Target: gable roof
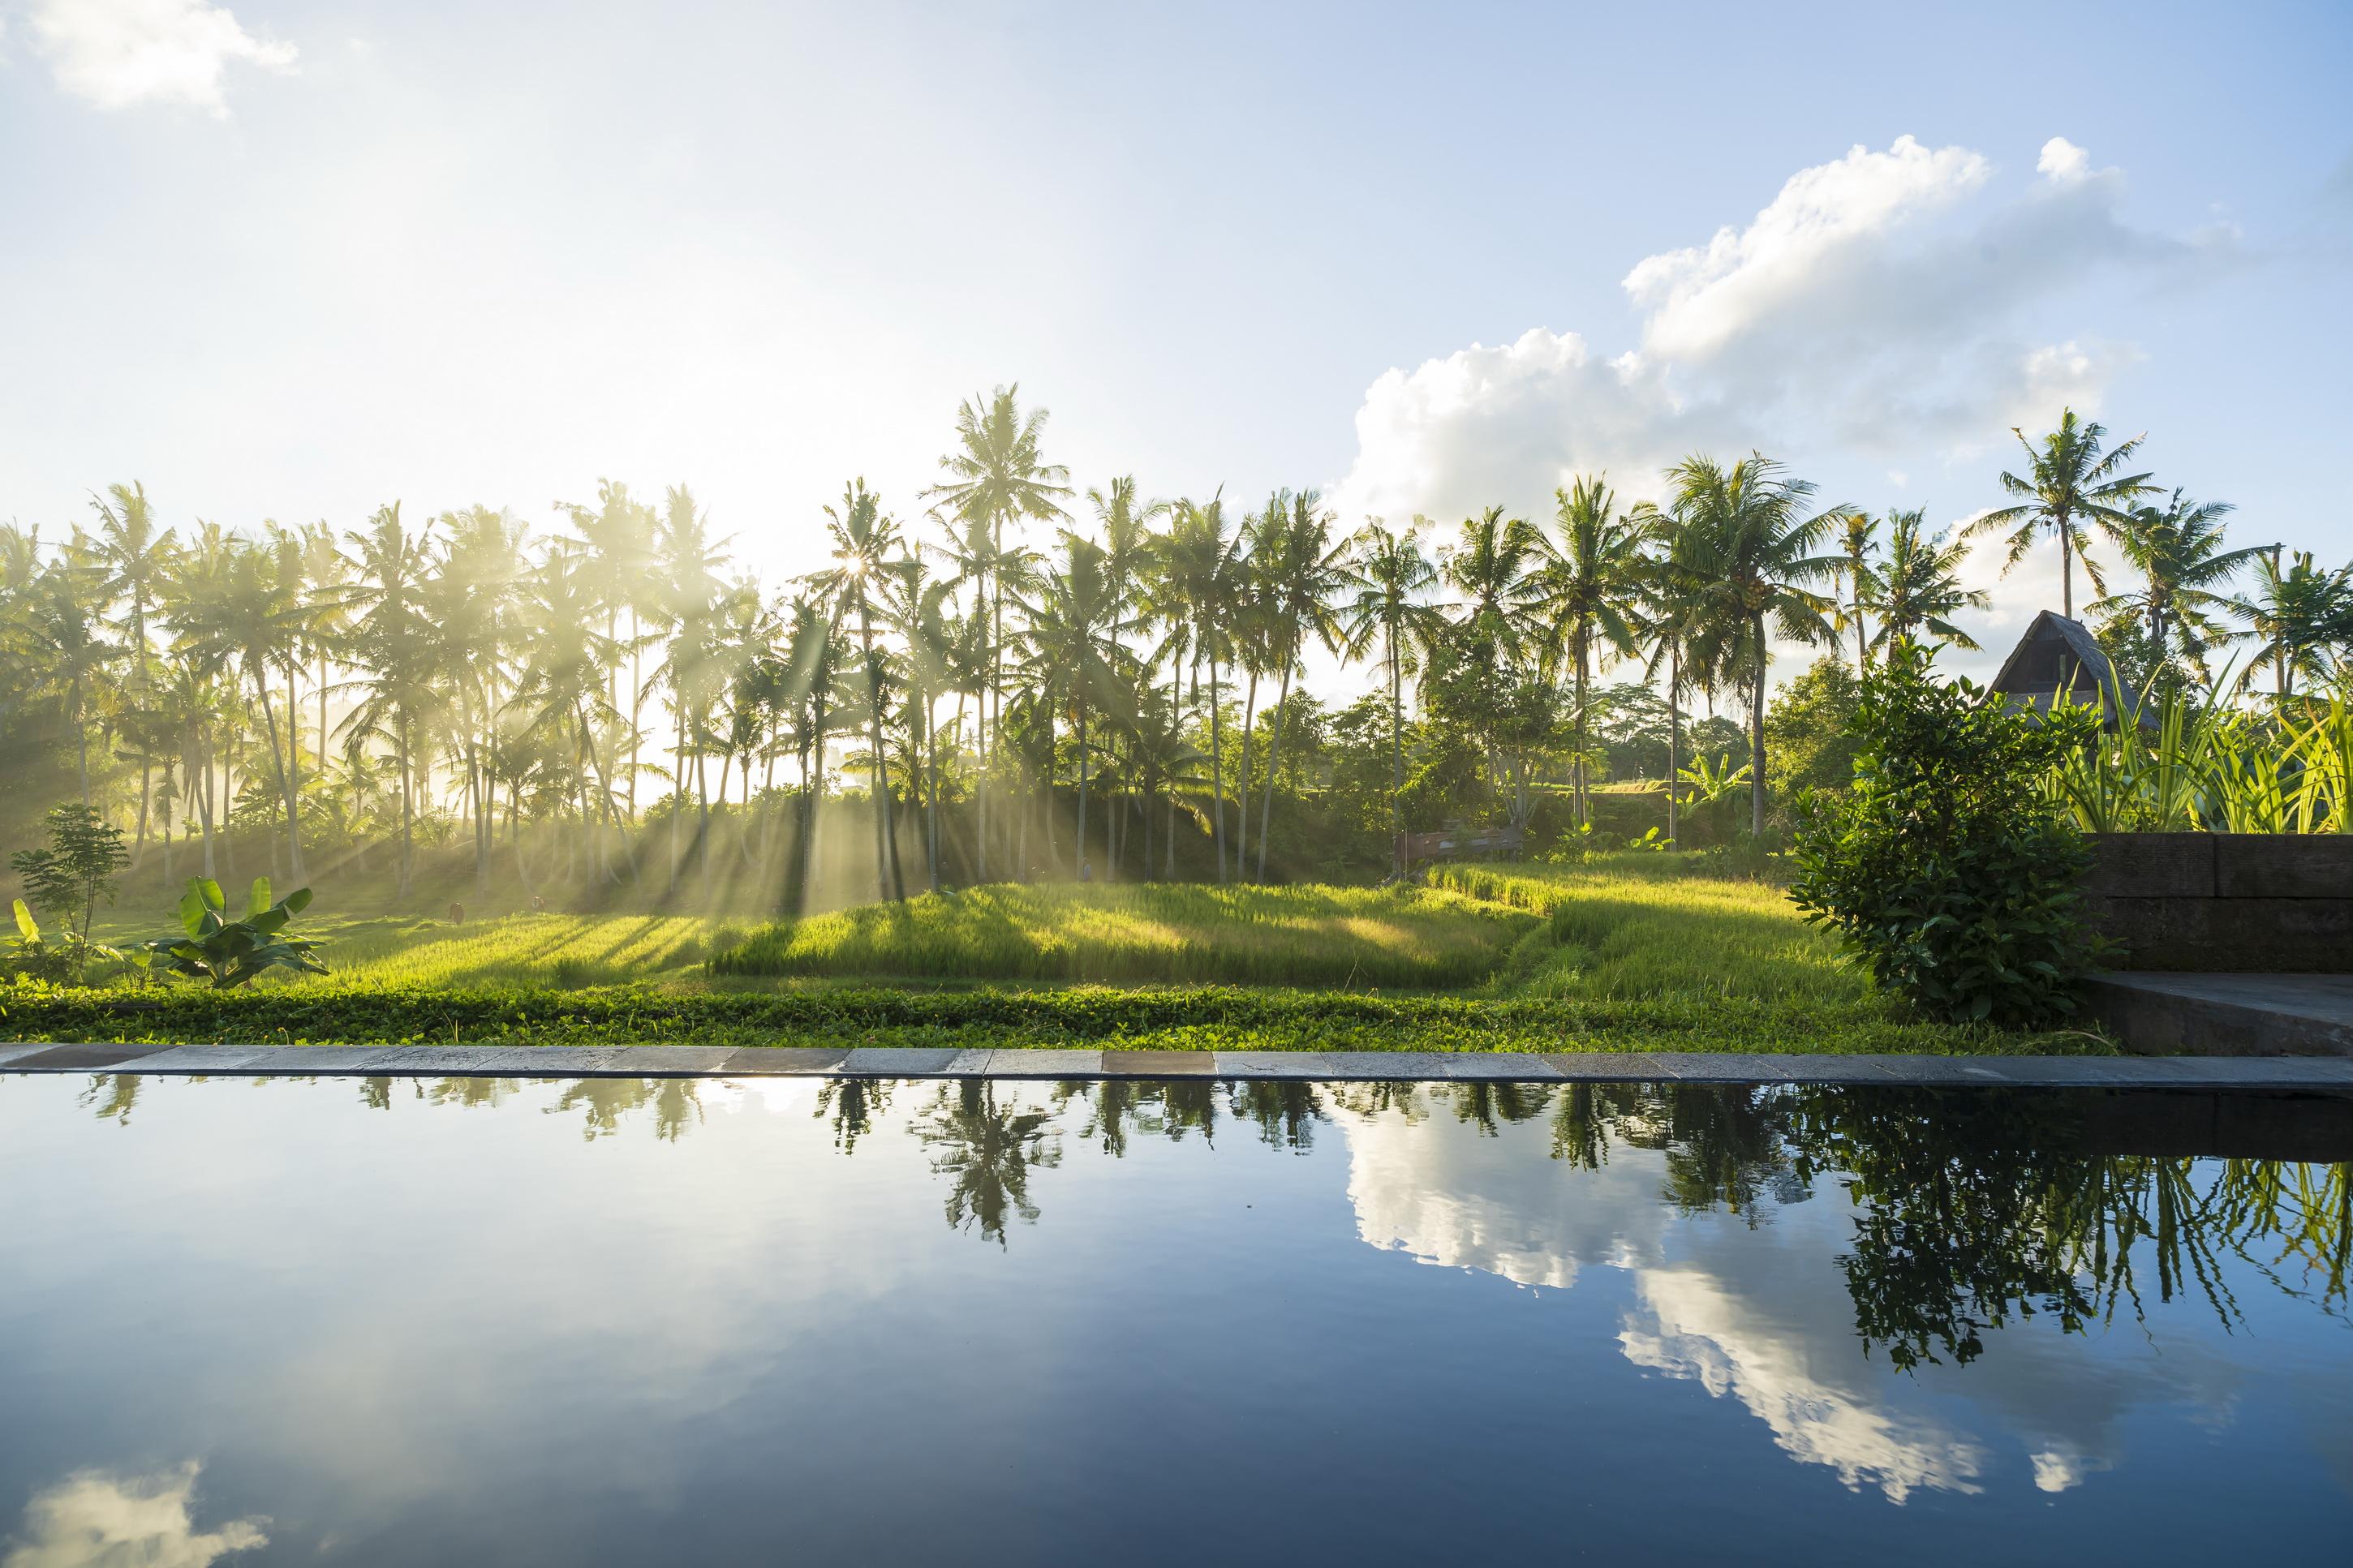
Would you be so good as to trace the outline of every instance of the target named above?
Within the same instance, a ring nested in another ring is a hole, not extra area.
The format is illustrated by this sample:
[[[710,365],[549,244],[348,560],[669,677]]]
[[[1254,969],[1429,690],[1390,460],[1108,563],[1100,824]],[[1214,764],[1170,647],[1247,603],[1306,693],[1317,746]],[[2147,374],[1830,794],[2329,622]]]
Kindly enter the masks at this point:
[[[2087,703],[2096,699],[2109,725],[2117,721],[2117,677],[2093,634],[2080,622],[2046,610],[2038,614],[1990,683],[1989,689],[2009,698],[2015,706],[2049,710],[2063,693],[2070,700]],[[2145,711],[2138,718],[2145,726],[2151,721]]]

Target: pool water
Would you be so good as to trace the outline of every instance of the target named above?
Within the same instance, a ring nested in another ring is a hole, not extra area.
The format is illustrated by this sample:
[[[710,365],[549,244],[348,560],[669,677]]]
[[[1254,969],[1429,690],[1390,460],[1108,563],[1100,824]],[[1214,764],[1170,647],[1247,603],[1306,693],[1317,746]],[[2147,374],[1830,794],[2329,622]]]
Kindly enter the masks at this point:
[[[2340,1560],[2353,1519],[2353,1327],[2348,1310],[2353,1104],[2177,1095],[1597,1086],[647,1079],[203,1079],[0,1076],[0,1564],[885,1562],[1154,1563],[1546,1560],[1859,1562]]]

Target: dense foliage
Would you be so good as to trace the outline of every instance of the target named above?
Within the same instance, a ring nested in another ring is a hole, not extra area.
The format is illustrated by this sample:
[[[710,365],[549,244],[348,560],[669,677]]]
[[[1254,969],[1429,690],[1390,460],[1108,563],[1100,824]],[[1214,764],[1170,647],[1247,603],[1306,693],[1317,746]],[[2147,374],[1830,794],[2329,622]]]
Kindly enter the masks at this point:
[[[1342,521],[1310,491],[1156,500],[1126,478],[1082,492],[1045,452],[1045,416],[1006,387],[961,409],[936,484],[901,511],[855,480],[818,516],[831,562],[786,584],[744,575],[698,500],[681,485],[655,500],[603,482],[548,534],[487,505],[419,517],[391,502],[355,527],[170,525],[138,483],[98,494],[90,528],[0,530],[0,844],[29,844],[38,815],[69,794],[124,831],[139,866],[161,858],[160,881],[268,873],[333,889],[381,876],[409,896],[427,852],[470,860],[478,892],[501,880],[587,909],[628,888],[641,900],[787,910],[1009,879],[1290,881],[1381,876],[1397,830],[1510,823],[1539,840],[1619,831],[1595,804],[1609,781],[1739,777],[1746,810],[1694,825],[1664,809],[1622,837],[1762,829],[1770,803],[1839,772],[1827,672],[1771,698],[1772,653],[1793,643],[1834,648],[1852,677],[1900,640],[1968,642],[1962,542],[1927,531],[1919,513],[1827,505],[1767,458],[1694,457],[1649,479],[1655,503],[1627,503],[1600,476],[1575,476],[1542,519],[1493,506],[1448,525]],[[2150,483],[2070,415],[2004,485],[2019,503],[1992,517],[2016,552],[2050,534],[2104,584],[2086,549],[2113,547],[2144,583],[2101,599],[2185,668],[2240,631],[2284,692],[2331,679],[2353,631],[2353,576],[2222,547],[2218,504],[2138,505]],[[1368,668],[1374,689],[1342,706],[1304,688],[1331,658]],[[2252,565],[2254,592],[2226,599],[2223,578]]]
[[[1883,985],[1934,1017],[2027,1028],[2057,1024],[2075,1010],[2072,990],[2095,957],[2074,884],[2090,858],[2080,835],[2048,806],[2042,782],[2054,763],[2090,742],[2100,722],[2094,710],[2064,708],[2042,716],[2016,709],[1966,680],[1935,679],[1930,649],[1899,647],[1865,683],[1855,719],[1859,745],[1852,790],[1809,800],[1795,846],[1791,896],[1811,919],[1837,931]]]

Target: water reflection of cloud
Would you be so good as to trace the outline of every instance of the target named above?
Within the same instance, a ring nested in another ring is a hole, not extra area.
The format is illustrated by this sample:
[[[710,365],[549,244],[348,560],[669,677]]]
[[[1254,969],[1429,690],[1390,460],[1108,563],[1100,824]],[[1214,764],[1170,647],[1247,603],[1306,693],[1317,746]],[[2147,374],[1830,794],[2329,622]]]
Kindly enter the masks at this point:
[[[1620,1320],[1620,1346],[1630,1363],[1735,1400],[1764,1424],[1784,1453],[1901,1503],[1918,1489],[1973,1493],[1989,1485],[1997,1449],[2015,1455],[2013,1474],[2046,1493],[2072,1489],[2115,1465],[2131,1410],[2168,1405],[2227,1420],[2241,1371],[2194,1336],[2168,1337],[2161,1357],[2136,1336],[2130,1345],[2014,1324],[1971,1364],[1926,1364],[1908,1376],[1863,1353],[1854,1336],[1854,1304],[1835,1259],[1852,1245],[1854,1210],[1837,1183],[1816,1183],[1815,1200],[1756,1227],[1723,1214],[1686,1218],[1662,1195],[1670,1178],[1664,1152],[1618,1139],[1596,1169],[1552,1158],[1555,1131],[1543,1117],[1481,1128],[1445,1114],[1339,1117],[1350,1160],[1348,1191],[1362,1241],[1436,1265],[1478,1270],[1523,1285],[1569,1289],[1593,1269],[1628,1276],[1636,1305]]]
[[[1619,1340],[1630,1362],[1675,1377],[1697,1380],[1712,1396],[1733,1395],[1772,1431],[1776,1445],[1801,1462],[1829,1467],[1851,1490],[1873,1484],[1899,1505],[1917,1488],[1975,1494],[1985,1456],[1978,1447],[1931,1420],[1889,1408],[1864,1379],[1833,1381],[1817,1372],[1818,1345],[1808,1343],[1805,1330],[1773,1321],[1701,1269],[1679,1268],[1638,1270],[1637,1286],[1643,1309],[1626,1319]]]
[[[223,1556],[267,1546],[266,1516],[236,1520],[205,1531],[195,1527],[193,1503],[200,1465],[193,1461],[151,1474],[129,1477],[97,1471],[78,1472],[34,1495],[26,1507],[23,1535],[10,1542],[0,1568],[206,1568]]]

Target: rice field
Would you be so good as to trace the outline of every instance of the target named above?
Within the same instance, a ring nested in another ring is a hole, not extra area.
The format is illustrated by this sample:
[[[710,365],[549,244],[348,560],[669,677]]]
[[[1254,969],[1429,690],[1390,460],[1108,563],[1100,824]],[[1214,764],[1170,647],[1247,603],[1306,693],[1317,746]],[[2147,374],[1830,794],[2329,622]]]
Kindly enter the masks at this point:
[[[1838,1007],[1884,1008],[1863,972],[1842,962],[1835,938],[1804,922],[1782,889],[1768,882],[1709,874],[1680,858],[1648,854],[1620,857],[1585,867],[1451,866],[1431,868],[1429,884],[1480,901],[1524,910],[1543,918],[1493,978],[1492,989],[1528,999],[1741,999]]]
[[[1064,884],[1049,886],[998,885],[914,899],[902,905],[871,905],[771,925],[712,956],[709,968],[719,975],[884,976],[916,979],[1263,984],[1349,987],[1451,987],[1472,984],[1494,973],[1514,944],[1539,921],[1526,911],[1441,889]]]
[[[567,990],[653,979],[678,979],[695,970],[706,954],[713,923],[696,916],[518,914],[458,925],[433,920],[382,920],[323,926],[315,932],[329,942],[322,953],[332,971],[327,976],[267,980],[267,984],[317,988],[515,986]]]

